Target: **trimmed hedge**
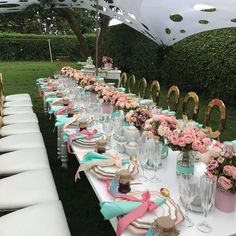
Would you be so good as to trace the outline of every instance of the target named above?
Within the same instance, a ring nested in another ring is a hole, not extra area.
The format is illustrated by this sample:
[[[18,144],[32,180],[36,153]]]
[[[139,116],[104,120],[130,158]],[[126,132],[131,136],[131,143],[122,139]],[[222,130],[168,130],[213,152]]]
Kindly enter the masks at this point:
[[[70,56],[70,59],[74,61],[83,60],[85,59],[80,52],[79,43],[75,36],[64,36],[42,35],[12,34],[8,34],[2,33],[4,34],[0,34],[0,60],[50,60],[47,38],[51,40],[51,45],[53,57],[54,61],[56,58],[56,56]],[[95,36],[90,34],[86,36],[91,50],[93,54],[95,50],[95,43]]]
[[[170,47],[165,48],[157,45],[143,35],[129,27],[124,25],[120,25],[111,27],[110,32],[109,40],[107,44],[107,55],[114,57],[114,61],[118,64],[123,71],[133,73],[138,77],[144,77],[149,80],[157,79],[163,85],[167,88],[174,84],[178,85],[183,92],[194,91],[209,98],[217,97],[223,100],[227,105],[236,105],[236,29],[223,29],[200,33],[181,41]]]

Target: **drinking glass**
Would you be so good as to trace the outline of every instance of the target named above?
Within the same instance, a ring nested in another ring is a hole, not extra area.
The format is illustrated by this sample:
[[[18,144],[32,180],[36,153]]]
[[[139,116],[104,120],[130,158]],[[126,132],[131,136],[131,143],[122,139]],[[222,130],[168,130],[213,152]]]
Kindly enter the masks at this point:
[[[215,199],[216,183],[216,179],[211,179],[205,176],[202,176],[200,180],[200,194],[201,202],[203,210],[204,217],[202,222],[197,225],[197,227],[200,231],[205,233],[209,233],[212,231],[212,227],[208,224],[206,220],[207,220],[208,213],[211,208],[214,204]]]
[[[190,205],[196,196],[198,191],[198,179],[194,176],[182,174],[179,179],[179,190],[182,202],[183,202],[185,210],[185,220],[183,225],[186,227],[192,227],[194,224],[188,215],[188,212]]]
[[[103,130],[107,137],[108,145],[107,147],[109,148],[107,149],[111,148],[111,138],[113,130],[113,124],[110,119],[105,121],[102,123]]]
[[[161,142],[157,141],[152,140],[154,141],[152,141],[152,146],[153,146],[155,147],[149,150],[153,153],[150,153],[150,156],[152,156],[154,171],[154,173],[150,180],[152,181],[150,182],[159,182],[159,179],[157,175],[157,170],[159,167],[161,161],[162,151],[163,144]]]
[[[144,182],[148,179],[147,178],[146,179],[144,171],[147,161],[147,155],[145,149],[145,143],[143,143],[139,141],[137,151],[137,158],[142,171],[142,175],[138,178],[139,181]]]

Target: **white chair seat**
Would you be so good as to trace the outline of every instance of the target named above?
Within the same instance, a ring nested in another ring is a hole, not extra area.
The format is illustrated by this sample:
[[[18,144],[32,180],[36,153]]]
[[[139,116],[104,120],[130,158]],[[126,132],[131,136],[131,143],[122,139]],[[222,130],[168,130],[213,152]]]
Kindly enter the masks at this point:
[[[49,201],[25,208],[6,215],[0,218],[0,235],[3,236],[71,236],[68,226],[62,205],[60,201]]]
[[[6,115],[18,114],[29,113],[33,113],[33,111],[32,107],[26,107],[22,106],[24,107],[18,106],[20,107],[8,107],[3,109],[3,113],[4,117]]]
[[[3,106],[6,107],[17,107],[22,106],[31,107],[33,106],[31,100],[16,100],[18,101],[13,101],[5,102]]]
[[[29,94],[25,94],[25,93],[23,94],[16,94],[5,96],[5,101],[7,102],[11,101],[26,100],[31,100],[31,98]]]
[[[4,126],[0,129],[0,135],[3,136],[7,136],[17,134],[34,133],[39,133],[40,131],[39,127],[37,123],[28,123],[24,125],[25,124],[19,123],[17,124],[12,124]]]
[[[50,169],[42,169],[36,170],[28,171],[4,178],[0,180],[0,211],[10,210],[14,210],[37,204],[41,202],[49,201],[54,200],[58,200],[58,195]]]
[[[0,139],[0,152],[8,152],[17,150],[22,149],[32,148],[45,147],[42,135],[41,133],[28,133],[24,134],[21,134],[11,135]]]
[[[38,123],[38,121],[37,117],[35,113],[27,113],[23,114],[17,114],[6,116],[5,115],[2,119],[4,125],[14,124],[18,123]],[[25,124],[26,127],[27,124]]]
[[[31,149],[23,149],[4,154],[0,155],[0,175],[4,176],[11,175],[19,173],[30,170],[40,169],[44,169],[49,168],[49,165],[47,153],[45,148],[33,148]]]

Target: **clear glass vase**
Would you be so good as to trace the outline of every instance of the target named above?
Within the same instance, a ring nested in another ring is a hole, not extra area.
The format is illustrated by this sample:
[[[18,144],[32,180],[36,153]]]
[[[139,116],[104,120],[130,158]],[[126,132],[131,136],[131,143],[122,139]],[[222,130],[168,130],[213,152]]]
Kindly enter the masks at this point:
[[[194,167],[195,159],[193,154],[192,151],[180,151],[180,152],[177,157],[176,169],[176,173],[178,176],[182,174],[187,175],[193,175],[194,173]]]

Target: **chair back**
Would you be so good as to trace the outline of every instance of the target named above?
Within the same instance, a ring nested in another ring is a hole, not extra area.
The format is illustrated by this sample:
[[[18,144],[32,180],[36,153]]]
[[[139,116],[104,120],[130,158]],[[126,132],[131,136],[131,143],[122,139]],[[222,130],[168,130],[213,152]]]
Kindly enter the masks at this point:
[[[139,97],[143,99],[144,98],[146,93],[147,83],[145,78],[142,78],[139,83],[138,88],[138,93]]]
[[[3,77],[1,72],[0,74],[0,95],[1,97],[4,96],[4,92],[3,81]]]
[[[207,108],[205,112],[205,127],[209,132],[211,138],[215,138],[215,139],[219,138],[223,131],[224,131],[226,122],[226,109],[225,105],[223,101],[219,99],[212,99],[209,103]],[[216,107],[219,109],[220,115],[220,122],[219,126],[217,130],[213,131],[211,125],[211,114],[214,107]]]
[[[173,86],[172,85],[168,91],[166,99],[166,105],[168,110],[171,110],[171,105],[170,103],[171,97],[174,93],[175,98],[175,102],[174,106],[172,110],[176,112],[178,108],[179,104],[180,96],[180,92],[178,87],[174,85]]]
[[[157,104],[158,104],[160,96],[160,85],[158,81],[156,80],[154,80],[151,85],[150,88],[150,92],[149,90],[150,95],[150,99],[154,100],[152,101],[155,102]]]
[[[127,91],[129,93],[133,93],[134,92],[136,80],[134,75],[132,75],[128,78],[127,85],[128,86]]]
[[[183,103],[183,119],[186,120],[192,120],[196,121],[198,116],[199,110],[199,99],[198,95],[194,92],[189,92],[185,97]],[[190,115],[189,115],[187,110],[188,104],[190,100],[193,100],[194,104],[193,114],[191,118]]]
[[[120,87],[126,88],[127,79],[127,75],[124,71],[124,73],[122,73],[120,80]]]

